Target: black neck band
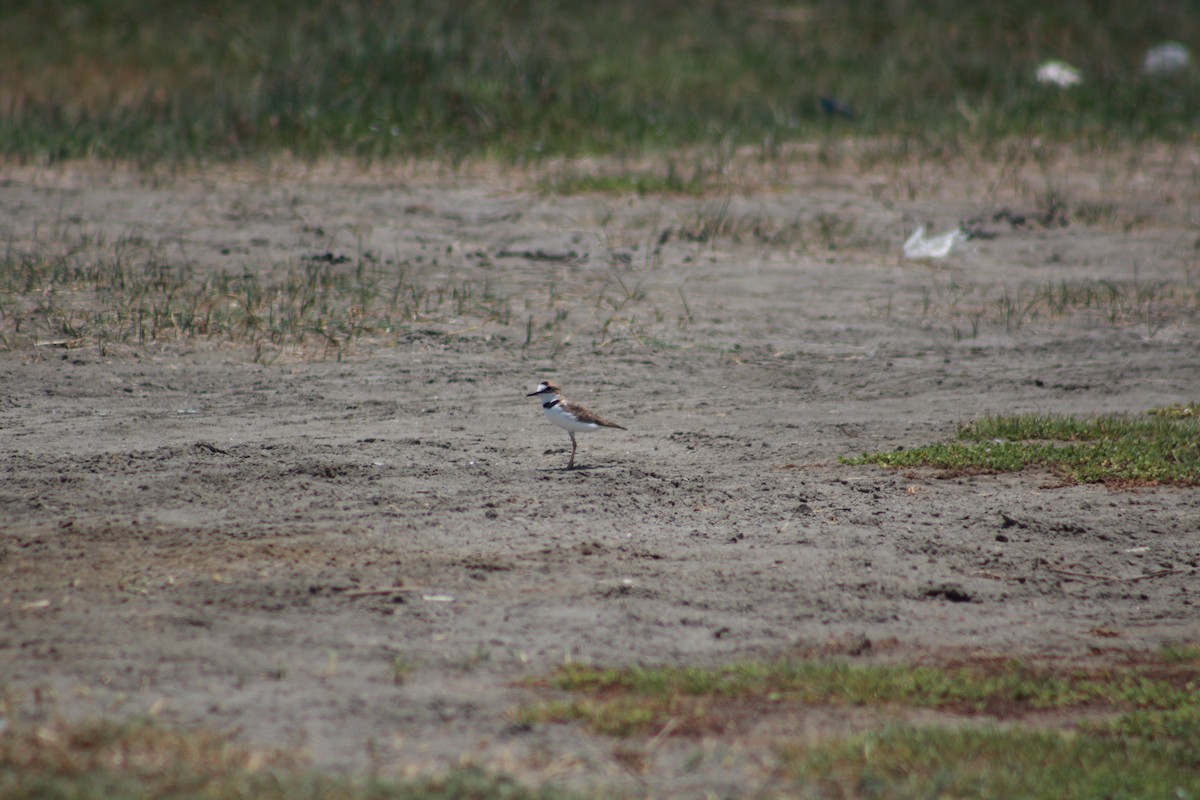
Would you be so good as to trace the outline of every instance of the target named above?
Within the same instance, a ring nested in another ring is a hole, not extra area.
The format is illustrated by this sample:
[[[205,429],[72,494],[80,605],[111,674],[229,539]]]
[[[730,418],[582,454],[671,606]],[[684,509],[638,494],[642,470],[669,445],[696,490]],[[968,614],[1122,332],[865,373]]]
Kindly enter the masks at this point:
[[[553,407],[561,402],[560,398],[557,398],[552,401],[543,403],[543,409],[549,409]]]

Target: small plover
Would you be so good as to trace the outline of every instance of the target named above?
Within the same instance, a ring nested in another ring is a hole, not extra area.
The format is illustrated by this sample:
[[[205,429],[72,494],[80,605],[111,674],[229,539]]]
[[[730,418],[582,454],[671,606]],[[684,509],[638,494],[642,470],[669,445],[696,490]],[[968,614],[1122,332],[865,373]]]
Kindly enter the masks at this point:
[[[526,396],[537,397],[541,400],[544,413],[548,420],[567,431],[572,444],[572,448],[567,470],[573,469],[577,445],[575,434],[594,431],[604,427],[628,430],[622,426],[610,421],[576,403],[567,400],[558,385],[551,381],[542,381],[535,391]]]

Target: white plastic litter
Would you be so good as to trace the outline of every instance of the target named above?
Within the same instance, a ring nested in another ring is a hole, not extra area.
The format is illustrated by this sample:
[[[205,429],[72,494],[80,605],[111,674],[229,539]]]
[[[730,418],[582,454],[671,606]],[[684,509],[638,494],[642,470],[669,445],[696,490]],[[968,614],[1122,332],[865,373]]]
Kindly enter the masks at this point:
[[[1143,71],[1149,75],[1161,75],[1175,73],[1188,67],[1191,61],[1191,54],[1187,47],[1178,42],[1164,42],[1150,49],[1145,56],[1143,63]]]
[[[1076,68],[1062,61],[1052,60],[1043,63],[1037,68],[1036,79],[1041,84],[1050,84],[1065,88],[1083,83],[1082,73]]]
[[[925,236],[926,226],[921,226],[910,236],[903,246],[904,257],[911,260],[943,258],[949,254],[957,243],[966,239],[966,235],[959,227],[940,235],[929,237]]]

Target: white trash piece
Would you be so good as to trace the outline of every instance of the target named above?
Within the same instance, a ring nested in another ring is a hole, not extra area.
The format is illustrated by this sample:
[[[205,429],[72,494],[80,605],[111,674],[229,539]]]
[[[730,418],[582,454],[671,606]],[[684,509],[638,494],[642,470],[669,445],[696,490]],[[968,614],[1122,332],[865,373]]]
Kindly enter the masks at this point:
[[[910,260],[943,258],[949,254],[957,243],[967,238],[965,232],[957,228],[937,236],[925,237],[926,226],[920,226],[908,239],[903,246],[904,257]]]
[[[1169,41],[1155,46],[1148,51],[1143,62],[1143,72],[1148,75],[1163,75],[1178,72],[1188,67],[1191,61],[1191,54],[1187,47],[1180,43]]]
[[[1053,60],[1042,63],[1038,68],[1036,74],[1037,83],[1054,85],[1064,88],[1074,86],[1083,82],[1082,73],[1076,68],[1062,61]]]

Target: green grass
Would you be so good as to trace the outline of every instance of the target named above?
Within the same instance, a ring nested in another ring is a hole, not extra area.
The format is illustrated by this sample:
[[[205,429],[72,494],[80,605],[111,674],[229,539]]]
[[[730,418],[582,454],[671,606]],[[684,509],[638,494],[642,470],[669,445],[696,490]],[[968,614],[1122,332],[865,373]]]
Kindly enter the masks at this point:
[[[569,796],[558,790],[528,788],[507,777],[472,769],[459,769],[440,778],[399,782],[316,771],[295,757],[279,752],[258,752],[236,745],[229,737],[205,731],[181,732],[146,721],[120,723],[100,721],[80,723],[14,727],[0,736],[0,796],[8,800],[102,800],[236,798],[331,800],[540,800]]]
[[[1108,416],[1085,419],[1053,415],[1029,415],[986,417],[960,427],[956,441],[919,446],[886,452],[870,453],[843,461],[852,464],[874,464],[894,468],[929,466],[954,471],[1010,472],[1034,468],[1054,470],[1066,479],[1081,483],[1104,482],[1138,484],[1200,485],[1200,420],[1185,413],[1166,412],[1139,416]]]
[[[1064,732],[987,727],[980,729],[923,728],[900,726],[876,731],[842,742],[814,747],[788,746],[781,751],[782,770],[804,793],[814,797],[901,798],[1021,798],[1053,800],[1064,798],[1188,798],[1200,796],[1200,773],[1193,758],[1177,750],[1142,740]],[[1194,736],[1200,731],[1195,725],[1188,732]]]
[[[673,719],[686,730],[719,729],[728,722],[729,710],[749,702],[882,708],[916,707],[1006,717],[1047,710],[1082,709],[1161,711],[1188,709],[1193,715],[1200,710],[1200,699],[1195,694],[1197,674],[1193,664],[1167,680],[1137,670],[1060,672],[1032,668],[1018,662],[956,667],[892,665],[852,665],[844,662],[782,661],[738,663],[716,669],[659,667],[616,669],[596,669],[574,665],[563,668],[551,685],[579,697],[526,707],[520,712],[525,721],[581,721],[597,732],[620,736],[656,732]]]
[[[1146,48],[1165,39],[1200,41],[1200,6],[1163,0],[1130,4],[1082,1],[957,4],[946,0],[899,4],[824,0],[803,4],[667,0],[563,4],[545,0],[403,0],[393,3],[260,0],[247,3],[219,0],[199,6],[179,0],[15,0],[6,4],[0,38],[0,155],[22,159],[117,158],[156,162],[288,152],[307,158],[339,152],[369,159],[420,154],[453,160],[488,153],[522,161],[547,155],[661,150],[686,146],[755,145],[768,158],[786,140],[831,135],[896,136],[942,152],[965,139],[988,142],[1012,136],[1041,136],[1081,142],[1191,137],[1200,114],[1200,70],[1151,79],[1139,73]],[[1067,91],[1037,85],[1032,77],[1038,63],[1061,57],[1084,71],[1086,83]],[[854,107],[854,120],[826,116],[820,103],[827,95]]]
[[[1185,404],[1179,404],[1153,409],[1148,413],[1158,416],[1177,419],[1183,419],[1200,417],[1200,403],[1194,402],[1190,402]]]
[[[738,738],[743,728],[773,715],[789,720],[811,706],[863,708],[878,714],[879,722],[863,735],[800,740],[778,733],[763,747],[774,751],[787,796],[889,798],[962,797],[1194,797],[1200,790],[1200,674],[1192,645],[1168,649],[1138,665],[1101,669],[1033,668],[1014,661],[980,662],[963,666],[859,665],[837,662],[744,662],[713,669],[640,667],[617,669],[566,666],[548,686],[569,693],[567,697],[521,708],[517,718],[529,724],[579,722],[595,732],[620,737],[648,737],[649,746],[664,736]],[[896,721],[900,709],[931,708],[943,713],[939,723],[920,726]]]
[[[1160,654],[1160,659],[1167,663],[1195,663],[1200,664],[1200,644],[1176,644],[1164,646]]]

